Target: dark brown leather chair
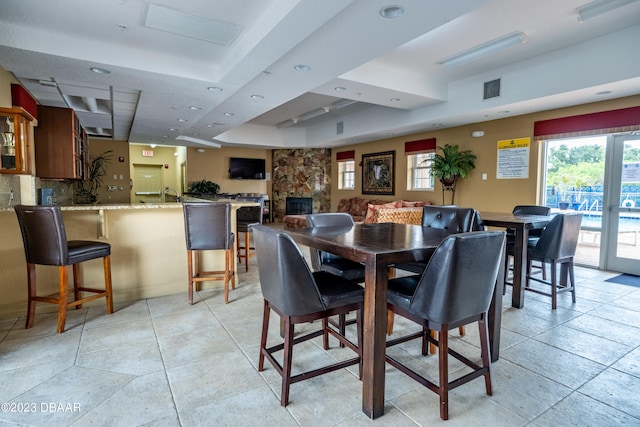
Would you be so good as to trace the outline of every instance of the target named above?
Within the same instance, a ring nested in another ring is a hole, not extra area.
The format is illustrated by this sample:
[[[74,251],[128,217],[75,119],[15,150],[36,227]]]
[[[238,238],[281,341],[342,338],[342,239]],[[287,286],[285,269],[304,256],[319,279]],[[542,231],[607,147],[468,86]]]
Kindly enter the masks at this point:
[[[110,262],[111,247],[109,243],[92,241],[74,240],[68,241],[61,213],[60,206],[35,206],[15,205],[15,209],[22,235],[27,265],[28,305],[26,328],[31,328],[34,322],[36,301],[52,303],[59,305],[58,312],[57,333],[64,333],[68,307],[81,308],[82,304],[102,297],[106,297],[107,313],[113,313],[112,284]],[[59,267],[59,292],[53,296],[36,296],[36,265],[50,265]],[[103,258],[105,289],[86,288],[81,283],[79,263],[99,258]],[[68,276],[68,265],[72,265],[73,279],[73,288],[69,289]],[[72,302],[67,301],[71,290],[74,296]],[[82,292],[87,292],[93,294],[82,298]]]
[[[440,206],[427,205],[423,207],[422,227],[450,230],[452,234],[457,233],[469,232],[477,229],[484,228],[481,224],[478,213],[473,208],[460,208],[454,205]],[[428,261],[417,261],[415,262],[403,263],[395,265],[394,268],[411,272],[417,274],[422,274],[426,267]],[[388,335],[392,335],[394,319],[393,314],[388,314]],[[464,326],[460,326],[459,331],[461,336],[465,336],[465,331]],[[435,352],[435,347],[432,347],[432,353]]]
[[[264,299],[264,309],[258,370],[263,372],[265,357],[282,377],[281,390],[281,405],[286,406],[289,401],[289,390],[291,384],[356,364],[361,364],[361,347],[353,343],[329,325],[328,318],[335,315],[345,314],[351,311],[357,311],[357,337],[360,344],[362,337],[362,310],[364,291],[362,287],[352,282],[324,271],[311,272],[300,250],[291,237],[280,231],[260,226],[254,226],[254,235],[261,288]],[[332,335],[342,343],[356,352],[357,357],[305,372],[292,375],[292,365],[293,345],[323,335],[323,348],[328,349],[328,336]],[[268,347],[267,343],[270,314],[271,310],[275,311],[284,323],[284,343]],[[322,319],[321,329],[296,337],[294,329],[296,324],[311,322]],[[282,350],[284,352],[282,366],[275,358],[273,354]]]
[[[314,248],[310,248],[310,255],[312,267],[315,271],[325,271],[336,275],[356,283],[364,282],[365,270],[364,265],[338,256],[329,252],[318,250]],[[307,225],[312,228],[328,227],[333,226],[351,227],[355,224],[351,215],[347,213],[319,213],[306,215]],[[345,335],[346,329],[346,325],[355,323],[354,319],[347,321],[345,315],[340,315],[337,326],[341,334]],[[340,342],[341,347],[345,346]]]
[[[428,205],[423,207],[422,227],[450,230],[452,234],[472,231],[474,226],[476,213],[475,209],[469,208],[460,208],[456,206],[438,206]],[[426,267],[427,262],[419,262],[403,263],[393,266],[397,269],[405,270],[417,274],[421,274]]]
[[[326,271],[352,281],[357,282],[363,282],[365,273],[364,265],[338,256],[334,254],[324,251],[320,251],[314,248],[310,248],[310,253],[312,266],[315,271]],[[355,224],[352,217],[349,213],[320,213],[307,215],[307,225],[312,228],[335,226],[351,227]]]
[[[550,222],[534,245],[529,247],[527,253],[527,273],[526,290],[551,297],[552,301],[552,310],[557,308],[557,293],[571,292],[573,304],[576,302],[574,271],[573,261],[575,254],[579,237],[582,214],[558,214]],[[535,278],[530,275],[533,260],[551,264],[551,281]],[[552,287],[550,292],[530,287],[530,280]],[[557,264],[564,266],[563,270],[567,275],[559,284],[556,269]]]
[[[551,208],[546,206],[532,205],[516,205],[512,212],[515,215],[534,215],[549,216],[551,213]],[[515,229],[506,229],[507,237],[507,250],[505,260],[505,285],[511,285],[513,284],[506,279],[511,268],[510,265],[510,260],[514,255],[514,244]],[[544,229],[543,227],[539,229],[531,229],[528,233],[528,246],[535,246]],[[543,279],[546,279],[546,271],[545,264],[543,263],[540,265],[531,266],[541,270]],[[506,293],[506,286],[505,286],[503,293]]]
[[[236,201],[247,201],[256,202],[260,204],[259,206],[247,206],[241,207],[236,210],[237,253],[238,261],[240,264],[245,259],[245,271],[249,272],[249,264],[251,257],[256,256],[255,248],[250,245],[251,232],[254,226],[262,224],[263,216],[263,204],[264,202],[262,197],[237,197]],[[244,233],[244,244],[241,240],[240,233]]]
[[[444,420],[448,419],[448,391],[484,375],[486,394],[492,395],[488,333],[486,318],[493,294],[505,240],[505,231],[481,231],[451,235],[442,242],[435,251],[422,275],[407,276],[389,281],[387,295],[388,309],[422,326],[422,331],[388,341],[387,347],[418,338],[422,338],[422,354],[427,355],[427,342],[437,345],[439,361],[439,384],[434,383],[387,354],[386,361],[440,396],[440,417]],[[459,353],[449,348],[448,331],[478,321],[482,363],[482,367]],[[449,382],[448,363],[449,354],[473,370]],[[431,337],[430,330],[438,331],[438,339]]]
[[[198,291],[199,282],[224,280],[224,302],[228,304],[229,282],[235,290],[234,245],[234,235],[231,231],[231,203],[209,202],[184,202],[183,205],[189,281],[188,286],[188,303],[193,305],[193,290]],[[200,271],[199,251],[225,250],[225,270]]]

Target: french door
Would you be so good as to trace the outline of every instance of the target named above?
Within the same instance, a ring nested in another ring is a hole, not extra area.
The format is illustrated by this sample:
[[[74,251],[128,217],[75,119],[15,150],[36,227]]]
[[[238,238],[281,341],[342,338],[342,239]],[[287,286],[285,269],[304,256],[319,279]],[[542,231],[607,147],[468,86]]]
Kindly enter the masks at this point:
[[[603,203],[603,219],[602,248],[606,249],[601,253],[601,261],[605,269],[638,275],[640,275],[640,135],[616,135],[609,137],[607,145],[605,182],[606,186]]]

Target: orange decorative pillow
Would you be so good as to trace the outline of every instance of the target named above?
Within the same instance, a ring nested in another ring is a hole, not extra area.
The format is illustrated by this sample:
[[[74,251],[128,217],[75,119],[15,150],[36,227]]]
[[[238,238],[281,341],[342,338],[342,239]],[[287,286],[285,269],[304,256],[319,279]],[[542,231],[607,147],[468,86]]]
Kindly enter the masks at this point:
[[[399,207],[424,207],[426,202],[422,201],[406,201],[402,200],[401,202],[401,206]]]
[[[367,223],[373,223],[374,212],[379,209],[386,208],[398,208],[400,204],[399,200],[392,202],[378,205],[368,204],[367,210],[364,222]]]

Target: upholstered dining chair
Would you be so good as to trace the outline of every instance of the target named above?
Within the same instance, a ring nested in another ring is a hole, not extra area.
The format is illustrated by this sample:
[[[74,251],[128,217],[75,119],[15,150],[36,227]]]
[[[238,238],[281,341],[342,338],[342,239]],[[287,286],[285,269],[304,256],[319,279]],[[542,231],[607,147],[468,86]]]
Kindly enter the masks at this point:
[[[234,249],[234,235],[231,231],[231,204],[218,202],[184,202],[183,206],[188,268],[188,303],[193,305],[193,292],[198,290],[199,283],[206,281],[224,281],[224,302],[228,304],[229,282],[234,290],[235,288]],[[224,251],[224,270],[200,270],[200,252],[205,251],[214,251],[216,250]]]
[[[249,201],[259,203],[259,206],[247,206],[241,207],[236,210],[237,253],[238,261],[240,264],[245,259],[245,271],[248,272],[249,268],[250,259],[256,255],[255,248],[250,245],[252,230],[254,226],[262,224],[263,218],[263,197],[237,197],[236,201]],[[240,233],[244,233],[244,241],[241,240]]]
[[[553,310],[557,308],[557,293],[572,292],[572,302],[576,303],[576,294],[573,262],[579,237],[582,213],[574,214],[559,214],[554,217],[544,230],[535,244],[528,247],[527,256],[527,277],[525,290],[551,297]],[[551,264],[551,281],[530,276],[531,266],[533,260]],[[562,283],[558,283],[556,265],[564,266],[564,270],[567,274]],[[550,292],[531,287],[531,281],[551,286]]]
[[[362,264],[346,259],[325,251],[321,251],[314,248],[310,248],[310,255],[312,266],[316,271],[326,271],[352,281],[359,282],[364,281],[365,270]],[[312,228],[316,228],[334,226],[353,226],[354,222],[352,216],[347,213],[318,213],[306,215],[307,225]]]
[[[476,212],[474,208],[462,208],[455,206],[442,206],[428,205],[423,207],[422,227],[450,230],[452,234],[472,231],[474,224]],[[426,267],[427,261],[422,262],[401,263],[394,266],[397,269],[404,270],[418,274],[422,273]]]
[[[473,231],[475,226],[479,231],[481,226],[476,217],[479,214],[472,208],[461,208],[455,205],[440,206],[428,205],[423,207],[422,227],[450,230],[453,233],[460,233]],[[410,273],[421,274],[425,269],[428,261],[415,261],[415,262],[396,264],[393,268],[412,272]],[[392,335],[394,317],[390,314],[388,317],[388,335]],[[461,336],[465,336],[465,331],[464,326],[460,326],[459,331]],[[432,347],[432,353],[436,349]]]
[[[549,216],[551,213],[551,208],[546,206],[534,205],[516,205],[511,212],[515,215],[532,215]],[[507,228],[506,230],[507,236],[507,253],[505,259],[505,285],[512,285],[512,283],[506,280],[511,267],[510,266],[510,260],[514,253],[514,242],[515,230]],[[528,235],[528,246],[534,246],[545,228],[536,229],[538,228],[529,230]],[[543,263],[540,265],[531,266],[541,270],[543,279],[546,280],[546,271],[545,264]],[[506,286],[505,286],[504,290],[506,293]]]
[[[357,283],[364,282],[365,272],[365,267],[361,264],[338,256],[329,252],[318,250],[314,248],[309,248],[312,267],[315,271],[325,271]],[[306,215],[307,225],[312,228],[317,228],[333,226],[344,226],[349,227],[354,225],[354,221],[351,215],[347,213],[318,213]],[[355,323],[355,320],[347,321],[345,314],[339,315],[338,326],[340,334],[345,335],[347,325]],[[342,348],[345,345],[340,342]]]
[[[440,417],[444,420],[448,419],[449,390],[484,375],[486,393],[492,396],[491,371],[487,322],[487,313],[492,299],[505,239],[505,231],[480,231],[468,233],[454,234],[448,237],[437,247],[422,275],[407,276],[390,280],[388,285],[387,302],[390,310],[422,326],[422,331],[388,341],[387,348],[417,338],[422,338],[422,354],[427,355],[427,342],[438,346],[439,381],[437,385],[387,353],[386,361],[440,396]],[[448,330],[478,321],[482,366],[449,348]],[[449,381],[448,362],[449,354],[472,370],[453,380]],[[430,330],[438,331],[438,340],[431,336]]]
[[[63,333],[65,328],[68,307],[82,308],[82,304],[102,297],[106,298],[107,314],[113,313],[112,283],[110,262],[111,246],[105,242],[77,240],[67,240],[62,214],[59,206],[36,206],[16,205],[14,209],[18,219],[23,241],[27,267],[28,303],[26,328],[31,328],[34,323],[36,302],[45,302],[58,304],[57,333]],[[51,296],[36,296],[36,265],[59,266],[59,292]],[[105,284],[104,289],[89,288],[82,285],[81,281],[80,263],[101,258],[103,261],[104,276]],[[72,265],[73,281],[73,288],[69,289],[68,265]],[[73,292],[73,300],[69,301],[69,292]],[[83,293],[93,294],[83,297]]]
[[[263,371],[266,358],[282,377],[280,398],[282,407],[289,403],[289,392],[291,384],[360,363],[361,372],[362,309],[364,297],[364,291],[362,287],[348,280],[324,271],[311,272],[300,249],[291,238],[284,232],[261,226],[254,226],[254,235],[261,288],[264,299],[264,306],[258,370]],[[329,334],[357,353],[357,357],[338,362],[309,371],[292,375],[293,346],[297,344],[322,335],[325,350],[329,347]],[[345,314],[351,311],[357,311],[357,343],[353,343],[329,325],[328,318],[335,315]],[[284,323],[284,342],[273,346],[268,346],[268,330],[271,310],[275,311]],[[295,325],[314,321],[322,320],[320,329],[295,337]],[[273,355],[283,350],[282,365]]]

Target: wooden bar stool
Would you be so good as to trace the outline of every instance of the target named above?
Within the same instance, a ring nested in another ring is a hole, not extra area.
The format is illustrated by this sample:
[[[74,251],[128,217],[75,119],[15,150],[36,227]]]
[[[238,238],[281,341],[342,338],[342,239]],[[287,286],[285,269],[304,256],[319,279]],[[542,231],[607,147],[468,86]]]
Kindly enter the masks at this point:
[[[262,216],[263,202],[263,197],[237,197],[236,201],[250,201],[259,203],[261,206],[246,206],[238,208],[236,212],[237,249],[238,262],[241,263],[244,258],[245,262],[245,271],[249,272],[249,264],[251,257],[256,256],[255,247],[250,246],[251,233],[254,226],[262,224],[263,214]],[[244,233],[244,242],[241,240],[240,233]]]
[[[232,288],[235,289],[235,271],[233,259],[234,243],[234,235],[231,231],[231,204],[214,202],[184,202],[183,206],[188,264],[188,274],[189,278],[188,291],[188,303],[193,305],[193,290],[198,291],[198,284],[203,281],[224,280],[224,302],[228,304],[229,282],[231,282]],[[200,271],[199,252],[205,250],[225,250],[225,270],[218,270]]]
[[[107,243],[101,242],[76,240],[68,241],[66,235],[60,207],[56,206],[32,206],[18,205],[14,207],[21,230],[27,264],[28,306],[26,325],[27,329],[32,327],[34,322],[36,301],[52,303],[59,305],[58,312],[57,333],[63,333],[65,328],[67,309],[71,307],[81,308],[82,304],[102,297],[106,297],[107,311],[110,315],[113,311],[112,287],[110,261],[111,246]],[[59,267],[59,293],[48,296],[36,296],[36,265],[50,265]],[[79,263],[103,257],[105,289],[88,288],[81,285]],[[73,277],[73,288],[69,289],[68,278],[68,265],[72,265]],[[74,299],[68,302],[69,290],[73,292]],[[94,294],[86,297],[81,297],[83,292],[88,292]]]

